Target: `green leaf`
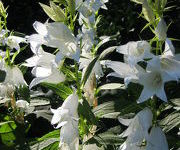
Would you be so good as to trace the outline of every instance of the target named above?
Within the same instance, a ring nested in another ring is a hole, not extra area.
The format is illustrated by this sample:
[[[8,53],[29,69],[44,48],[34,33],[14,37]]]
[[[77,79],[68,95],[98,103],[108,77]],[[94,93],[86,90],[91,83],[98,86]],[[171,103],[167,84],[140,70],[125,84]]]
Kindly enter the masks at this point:
[[[155,19],[154,21],[150,22],[147,23],[140,32],[142,32],[147,28],[149,27],[159,19],[159,18]]]
[[[93,67],[94,67],[96,62],[99,58],[99,56],[98,56],[94,58],[89,64],[85,72],[82,80],[82,84],[81,87],[83,87],[84,86],[92,71]]]
[[[106,133],[102,133],[97,136],[93,137],[97,140],[98,140],[98,142],[102,144],[105,143],[107,145],[119,145],[123,143],[125,141],[123,139],[119,137],[119,135],[111,133],[107,133],[109,132]]]
[[[19,53],[26,49],[27,45],[21,48],[13,54],[13,56],[11,60],[11,63],[14,63],[15,58],[17,57]]]
[[[50,132],[42,137],[37,139],[38,143],[35,144],[31,146],[30,147],[31,150],[51,150],[49,149],[53,150],[57,150],[59,145],[60,130],[59,132],[59,130],[55,130],[51,132]]]
[[[100,54],[99,59],[101,60],[105,59],[106,56],[113,52],[114,52],[117,47],[118,46],[114,46],[110,47],[106,49]]]
[[[14,133],[13,132],[10,132],[6,133],[0,134],[0,136],[2,143],[9,147],[14,145],[14,141],[16,140],[16,137]],[[0,147],[1,149],[1,144]]]
[[[168,132],[173,129],[173,128],[178,127],[180,126],[180,113],[177,111],[176,111],[172,113],[167,116],[160,121],[160,125],[164,128],[163,129],[164,132]]]
[[[50,4],[52,6],[50,7],[47,5],[40,3],[39,3],[41,7],[42,7],[44,11],[53,21],[62,22],[65,20],[65,15],[62,9],[54,4],[52,1]]]
[[[97,52],[97,51],[101,46],[107,42],[111,41],[112,39],[113,41],[113,38],[108,36],[106,37],[107,36],[103,37],[104,39],[98,43],[94,50],[93,50],[96,54]]]
[[[131,0],[131,1],[136,3],[139,4],[143,4],[144,0]]]
[[[67,65],[63,65],[61,68],[61,71],[65,74],[67,82],[68,81],[75,81],[76,80],[76,76],[74,72],[71,71],[72,68],[71,67]]]
[[[38,106],[49,105],[50,103],[48,99],[42,98],[32,98],[30,102],[30,106],[33,107]]]
[[[142,12],[144,15],[145,19],[149,22],[155,21],[154,20],[155,18],[152,10],[147,1],[146,0],[144,4],[143,2],[142,8]]]
[[[167,3],[167,0],[161,0],[161,8],[164,9]]]
[[[53,9],[50,7],[44,4],[40,3],[39,2],[40,5],[43,9],[46,14],[54,21],[56,21],[57,20],[56,15]]]
[[[59,142],[59,138],[50,138],[46,140],[44,140],[31,146],[30,147],[31,150],[49,150],[50,147],[55,147],[54,150],[57,149],[58,149]]]
[[[108,101],[110,102],[106,102],[104,103],[99,105],[93,109],[93,111],[94,115],[100,118],[111,118],[116,119],[119,115],[120,113],[117,106],[118,104],[113,101]]]
[[[164,8],[164,11],[168,12],[166,11],[173,11],[171,10],[177,7],[178,6],[171,6]]]
[[[85,142],[91,144],[96,143],[98,145],[102,145],[106,147],[108,146],[106,145],[120,145],[125,141],[121,138],[120,138],[118,134],[111,133],[109,132],[104,132],[106,133],[102,133],[94,136],[90,139],[87,141]]]
[[[30,102],[30,91],[28,87],[24,85],[25,86],[19,86],[16,91],[20,99],[24,99],[29,102]]]
[[[66,0],[68,5],[68,9],[71,15],[74,16],[75,12],[75,0]]]
[[[54,4],[51,0],[50,2],[50,6],[53,10],[56,16],[57,20],[55,21],[64,22],[66,18],[64,12],[59,6],[55,5],[55,2]]]
[[[67,4],[66,0],[54,0],[52,1],[60,4],[60,5],[63,4],[65,6],[67,6]]]
[[[58,84],[46,83],[42,83],[41,85],[48,88],[48,89],[53,91],[54,92],[64,100],[65,99],[71,94],[73,93],[71,92],[73,92],[71,88],[67,86],[62,83]]]
[[[9,121],[5,122],[1,122],[0,125],[0,134],[5,133],[11,132],[15,130],[17,126],[16,125],[14,121]]]
[[[107,83],[109,84],[105,84],[97,88],[99,89],[96,90],[100,91],[101,90],[105,90],[118,89],[125,89],[125,85],[124,84],[116,83]]]
[[[60,131],[59,130],[55,130],[51,132],[50,132],[47,134],[38,139],[38,141],[41,141],[46,140],[50,138],[59,138],[60,136]]]
[[[97,124],[97,121],[95,116],[91,109],[91,108],[88,102],[86,101],[88,100],[83,99],[79,104],[78,109],[79,115],[83,116],[83,118],[87,119],[87,121],[91,124],[95,124],[93,125]]]
[[[12,146],[14,143],[15,138],[16,140],[16,135],[15,137],[14,132],[17,126],[16,125],[14,121],[9,121],[5,122],[1,122],[0,125],[0,136],[2,143],[8,146]]]
[[[6,77],[6,72],[4,70],[0,70],[0,84],[2,81],[3,83]]]

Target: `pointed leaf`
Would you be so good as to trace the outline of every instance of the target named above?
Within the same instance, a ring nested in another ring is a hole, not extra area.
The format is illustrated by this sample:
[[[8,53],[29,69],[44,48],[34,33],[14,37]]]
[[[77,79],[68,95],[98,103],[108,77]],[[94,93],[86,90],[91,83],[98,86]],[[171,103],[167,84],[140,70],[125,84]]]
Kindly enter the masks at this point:
[[[56,21],[63,22],[65,21],[65,16],[64,12],[61,8],[56,5],[55,6],[55,2],[54,4],[51,0],[50,3],[50,5],[56,15],[57,19]]]
[[[99,56],[98,56],[94,58],[89,64],[85,72],[83,77],[82,78],[82,86],[81,84],[82,88],[85,84],[90,75],[92,70],[95,65],[96,62],[99,58]]]
[[[75,0],[66,0],[68,5],[68,9],[72,16],[74,16],[75,12]]]
[[[46,14],[54,21],[55,21],[58,19],[55,17],[56,15],[53,9],[50,7],[44,4],[40,3],[39,2],[40,5],[43,9]]]

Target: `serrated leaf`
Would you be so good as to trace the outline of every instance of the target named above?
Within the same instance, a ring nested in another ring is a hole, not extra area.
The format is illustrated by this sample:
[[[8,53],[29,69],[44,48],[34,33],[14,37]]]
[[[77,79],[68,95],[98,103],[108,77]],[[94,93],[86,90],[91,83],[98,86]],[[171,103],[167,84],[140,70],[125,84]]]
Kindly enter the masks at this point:
[[[108,133],[104,133],[97,135],[100,137],[95,137],[95,139],[99,139],[99,141],[102,145],[101,141],[102,139],[102,143],[103,142],[107,145],[119,145],[123,143],[125,141],[121,138],[120,138],[118,134],[114,134],[110,133],[106,132]]]
[[[59,138],[50,138],[46,140],[44,140],[31,146],[30,147],[31,150],[48,150],[50,145],[51,147],[52,145],[55,144],[58,146],[59,142]]]
[[[96,62],[99,58],[99,56],[98,56],[94,58],[89,64],[84,74],[82,81],[82,86],[81,84],[82,88],[84,86],[92,71],[93,67],[94,67]]]
[[[117,111],[117,105],[119,105],[114,103],[116,102],[112,101],[108,101],[110,102],[106,102],[104,103],[99,105],[93,109],[93,113],[96,114],[94,115],[100,118],[117,118],[120,113],[118,109]]]
[[[163,127],[163,131],[165,132],[169,132],[171,130],[176,127],[179,127],[180,125],[180,113],[176,111],[177,112],[174,112],[170,114],[164,118],[160,121],[160,125]]]
[[[55,5],[55,2],[54,4],[51,0],[50,2],[50,6],[53,10],[56,16],[57,20],[55,21],[64,22],[66,18],[64,12],[59,6]]]
[[[119,137],[119,135],[111,133],[107,133],[109,132],[105,133],[102,133],[94,136],[85,143],[93,144],[91,143],[96,143],[102,145],[104,145],[106,147],[108,145],[121,145],[124,141],[123,139]]]
[[[146,106],[143,106],[146,104],[141,104],[141,106],[134,101],[127,102],[127,100],[113,100],[115,101],[111,101],[105,102],[99,105],[93,109],[93,114],[94,112],[95,116],[102,118],[106,118],[117,119],[117,118],[119,115],[123,116],[123,115],[131,113],[135,113],[139,111]]]
[[[6,72],[4,70],[0,70],[0,83],[4,82],[6,77]]]
[[[49,105],[50,104],[49,100],[44,98],[33,98],[32,100],[31,98],[30,105],[32,107],[38,106]]]
[[[170,101],[174,104],[173,108],[179,111],[180,109],[180,99],[178,98],[176,99],[171,99]]]

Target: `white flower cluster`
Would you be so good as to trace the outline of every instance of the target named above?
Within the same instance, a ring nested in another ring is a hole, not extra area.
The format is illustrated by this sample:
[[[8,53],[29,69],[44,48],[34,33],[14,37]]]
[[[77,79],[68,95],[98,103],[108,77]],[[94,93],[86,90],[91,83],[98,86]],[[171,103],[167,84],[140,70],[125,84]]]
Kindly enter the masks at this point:
[[[6,51],[0,50],[0,70],[4,75],[1,74],[1,78],[4,78],[2,82],[0,84],[0,97],[5,98],[3,97],[8,97],[12,96],[13,93],[15,89],[15,87],[18,87],[22,85],[27,85],[25,81],[22,73],[20,69],[16,66],[8,66],[5,61],[7,53]],[[13,50],[19,51],[20,49],[20,48],[19,44],[22,43],[26,43],[26,42],[25,38],[9,35],[8,37],[9,31],[7,30],[1,29],[0,34],[0,45],[3,46],[7,46],[9,50],[9,55],[13,55],[14,54]]]
[[[119,136],[123,137],[127,137],[126,141],[119,147],[119,150],[160,150],[160,149],[164,150],[168,150],[168,146],[165,135],[164,134],[161,128],[157,126],[153,126],[152,128],[152,123],[153,115],[150,109],[148,108],[146,108],[141,111],[132,119],[125,119],[119,118],[119,121],[126,126],[128,126],[127,130],[126,130]]]
[[[60,142],[59,147],[63,150],[78,150],[79,145],[78,128],[78,115],[77,111],[78,105],[78,97],[75,93],[71,95],[67,97],[67,98],[62,105],[62,106],[55,110],[56,109],[51,109],[51,110],[53,113],[54,114],[52,119],[50,124],[57,125],[55,128],[60,128],[61,126],[60,138]]]
[[[180,68],[180,61],[177,60],[175,56],[174,47],[171,41],[167,38],[165,42],[165,46],[164,53],[161,55],[156,56],[151,53],[152,48],[151,48],[150,44],[146,41],[144,41],[130,42],[125,45],[124,45],[117,47],[117,52],[123,54],[124,54],[124,56],[125,62],[109,61],[106,62],[107,67],[108,67],[114,70],[116,72],[111,73],[110,76],[114,76],[122,78],[124,78],[125,85],[127,86],[131,82],[142,84],[144,88],[138,100],[139,103],[143,102],[155,95],[165,102],[167,102],[167,98],[164,89],[164,85],[166,82],[175,80],[176,82],[180,77],[180,70],[177,68]],[[141,67],[138,62],[144,62],[147,64],[146,68]]]
[[[108,1],[98,0],[89,0],[87,1],[76,1],[76,8],[79,13],[79,23],[82,24],[82,29],[76,38],[68,27],[63,23],[59,22],[45,23],[44,24],[36,21],[33,26],[37,33],[26,37],[28,42],[30,43],[31,49],[34,54],[34,56],[26,60],[25,66],[33,67],[32,73],[35,77],[32,81],[29,86],[31,88],[36,85],[42,82],[54,83],[55,84],[65,81],[65,76],[59,69],[63,63],[63,59],[67,57],[73,59],[79,63],[80,63],[79,69],[82,70],[83,75],[89,64],[94,58],[93,54],[91,51],[92,47],[96,44],[94,38],[95,40],[95,30],[93,26],[95,25],[95,14],[101,7],[105,8],[104,3]],[[56,129],[61,127],[60,140],[59,148],[66,150],[68,149],[73,150],[78,150],[79,145],[78,130],[78,117],[77,113],[78,101],[78,96],[74,93],[68,97],[65,101],[62,106],[55,110],[51,109],[54,115],[51,122],[54,126],[57,124]],[[84,87],[84,91],[89,93],[90,100],[94,98],[94,84],[93,86],[94,78],[94,73],[96,77],[101,77],[103,74],[101,66],[99,62],[97,61],[89,78]],[[43,50],[42,45],[58,49],[58,52],[54,55]],[[82,45],[81,48],[82,51],[80,59],[80,46],[78,45]],[[87,22],[87,26],[84,25],[83,21]]]
[[[110,73],[109,76],[119,77],[124,79],[124,83],[126,88],[130,82],[137,83],[143,86],[143,89],[137,101],[139,103],[144,102],[155,96],[164,101],[167,102],[167,98],[166,94],[164,90],[164,83],[171,81],[178,81],[180,77],[180,65],[179,56],[175,55],[175,49],[171,41],[167,36],[167,27],[165,21],[161,18],[155,30],[155,34],[159,42],[164,41],[165,45],[164,51],[163,49],[157,51],[161,51],[161,55],[154,55],[153,51],[153,47],[146,41],[136,41],[129,42],[124,45],[118,46],[116,50],[119,53],[124,55],[124,62],[113,61],[107,60],[105,64],[115,72]],[[119,147],[119,150],[158,150],[162,149],[164,150],[168,150],[168,146],[165,135],[160,127],[152,123],[153,118],[153,114],[149,108],[146,108],[141,111],[132,119],[125,119],[119,118],[119,121],[126,126],[128,126],[127,130],[121,134],[121,137],[127,137],[126,141]]]

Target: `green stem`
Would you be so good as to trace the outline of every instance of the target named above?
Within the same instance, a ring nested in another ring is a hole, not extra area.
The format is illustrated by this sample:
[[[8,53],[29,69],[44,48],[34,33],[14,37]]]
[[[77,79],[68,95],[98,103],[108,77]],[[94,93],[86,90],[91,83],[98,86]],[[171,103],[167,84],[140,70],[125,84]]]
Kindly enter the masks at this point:
[[[7,62],[8,65],[11,65],[10,56],[10,51],[8,47],[6,50],[6,56],[8,61]]]
[[[70,15],[70,24],[72,32],[74,32],[74,26],[73,17],[74,16]]]
[[[156,55],[160,54],[159,53],[159,41],[157,39],[156,44]]]
[[[157,105],[157,100],[158,100],[156,96],[153,96],[151,100],[151,107],[153,114],[153,124],[157,124],[157,116],[158,118],[157,113],[157,107],[156,109]]]
[[[77,93],[80,99],[81,99],[82,96],[81,87],[80,81],[81,82],[79,79],[79,74],[78,63],[75,61],[74,60],[75,66],[76,80],[77,89]]]

